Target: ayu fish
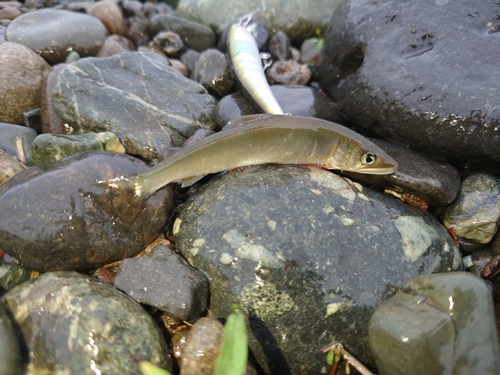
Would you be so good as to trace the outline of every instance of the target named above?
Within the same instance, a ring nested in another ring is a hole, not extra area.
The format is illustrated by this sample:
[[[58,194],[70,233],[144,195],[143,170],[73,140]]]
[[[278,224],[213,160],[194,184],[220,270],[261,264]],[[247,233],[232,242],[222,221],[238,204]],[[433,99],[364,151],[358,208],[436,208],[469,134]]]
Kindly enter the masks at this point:
[[[264,73],[259,52],[258,47],[253,36],[245,27],[251,17],[247,16],[238,22],[232,25],[229,30],[227,45],[229,59],[234,74],[246,97],[263,112],[269,114],[285,114],[276,100],[270,88]]]
[[[344,126],[316,118],[285,115],[254,115],[237,119],[238,125],[214,134],[181,149],[147,171],[102,182],[114,188],[132,190],[137,198],[145,198],[164,186],[172,182],[183,182],[185,186],[206,175],[242,167],[269,164],[298,165],[312,165],[328,169],[380,175],[395,173],[398,163],[374,143]]]

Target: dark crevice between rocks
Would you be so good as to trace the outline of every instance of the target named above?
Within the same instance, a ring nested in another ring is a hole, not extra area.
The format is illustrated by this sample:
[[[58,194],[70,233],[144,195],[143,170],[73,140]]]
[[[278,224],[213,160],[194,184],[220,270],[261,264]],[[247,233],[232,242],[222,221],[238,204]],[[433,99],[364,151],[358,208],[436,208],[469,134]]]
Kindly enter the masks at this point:
[[[361,46],[358,46],[346,54],[341,62],[340,67],[339,76],[340,80],[344,80],[356,74],[359,69],[362,65],[364,60],[365,55],[363,50]]]

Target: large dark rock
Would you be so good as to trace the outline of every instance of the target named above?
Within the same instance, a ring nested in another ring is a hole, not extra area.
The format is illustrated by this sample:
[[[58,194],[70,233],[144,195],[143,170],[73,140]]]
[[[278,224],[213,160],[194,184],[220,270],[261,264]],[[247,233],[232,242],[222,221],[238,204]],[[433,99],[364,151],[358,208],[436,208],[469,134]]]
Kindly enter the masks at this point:
[[[126,52],[107,58],[91,58],[83,59],[66,67],[60,74],[54,89],[52,101],[56,113],[73,129],[72,133],[112,131],[117,134],[128,153],[150,160],[162,160],[167,149],[172,146],[179,146],[199,128],[215,128],[215,99],[208,94],[204,88],[195,82],[188,79],[171,67],[167,59],[155,53],[143,52]]]
[[[497,47],[500,26],[498,1],[484,1],[466,0],[457,2],[442,0],[431,2],[423,0],[412,1],[392,0],[381,2],[369,0],[345,0],[336,10],[330,22],[322,52],[319,76],[324,90],[335,100],[339,102],[348,119],[353,122],[395,140],[427,152],[459,160],[464,163],[481,163],[480,167],[498,169],[500,138],[500,108],[498,104],[500,81],[500,51]]]
[[[320,374],[325,362],[320,349],[334,340],[340,340],[360,361],[374,367],[367,342],[367,324],[377,305],[394,294],[405,282],[418,275],[455,270],[461,266],[461,257],[446,229],[431,216],[420,210],[403,204],[394,198],[354,183],[321,169],[277,166],[268,166],[228,173],[215,178],[190,196],[173,226],[178,248],[191,264],[207,272],[210,278],[210,308],[218,318],[227,318],[232,303],[238,304],[248,317],[251,350],[262,367],[270,374]]]
[[[21,339],[23,352],[27,354],[23,359],[24,365],[41,373],[53,373],[56,368],[68,374],[142,374],[137,362],[146,360],[172,371],[172,365],[164,339],[152,318],[141,306],[111,286],[74,272],[60,271],[46,273],[9,291],[0,300],[13,318]]]
[[[145,201],[134,199],[134,191],[110,188],[95,183],[146,170],[148,166],[142,161],[127,155],[96,151],[74,155],[44,167],[32,167],[19,173],[0,186],[0,248],[21,261],[27,267],[40,271],[64,269],[69,270],[88,270],[135,255],[161,234],[173,207],[173,193],[169,187],[161,189]]]

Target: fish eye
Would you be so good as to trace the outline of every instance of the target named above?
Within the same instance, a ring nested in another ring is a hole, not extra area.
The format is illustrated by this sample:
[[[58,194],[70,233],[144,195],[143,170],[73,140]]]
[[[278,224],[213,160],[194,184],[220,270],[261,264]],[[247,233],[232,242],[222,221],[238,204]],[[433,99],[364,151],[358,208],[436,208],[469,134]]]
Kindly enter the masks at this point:
[[[376,162],[376,155],[370,152],[365,152],[361,157],[361,163],[364,165],[370,165]]]

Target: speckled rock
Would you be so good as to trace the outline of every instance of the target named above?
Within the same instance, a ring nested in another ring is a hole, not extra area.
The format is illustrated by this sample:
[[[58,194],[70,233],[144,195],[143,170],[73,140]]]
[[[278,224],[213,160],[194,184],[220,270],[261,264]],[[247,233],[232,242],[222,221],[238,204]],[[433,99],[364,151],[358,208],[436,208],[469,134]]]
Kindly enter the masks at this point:
[[[200,85],[184,77],[171,67],[167,59],[155,53],[141,52],[129,52],[107,58],[87,58],[72,64],[61,72],[53,93],[53,106],[57,114],[72,127],[71,133],[112,131],[118,136],[129,154],[137,155],[148,160],[162,160],[167,149],[172,146],[179,146],[199,128],[215,128],[215,99]]]
[[[259,364],[270,374],[286,373],[301,374],[325,372],[325,359],[319,350],[334,340],[340,340],[360,360],[373,368],[373,363],[367,343],[367,325],[376,305],[393,295],[407,280],[419,275],[455,270],[461,267],[461,258],[446,229],[431,216],[420,210],[401,203],[394,198],[346,180],[330,172],[315,168],[269,166],[228,173],[214,178],[200,189],[192,193],[175,222],[173,229],[177,246],[190,263],[206,272],[210,278],[211,311],[220,319],[228,316],[232,302],[238,304],[249,318],[249,345]]]
[[[26,357],[28,372],[33,373],[47,373],[56,368],[69,374],[112,374],[116,373],[129,374],[142,374],[138,366],[138,361],[147,360],[158,366],[172,371],[171,361],[165,342],[153,320],[140,305],[128,298],[111,286],[74,272],[63,271],[44,274],[38,278],[14,288],[3,296],[1,300],[19,328],[25,352],[33,354]]]
[[[460,177],[457,169],[445,161],[432,158],[401,145],[387,141],[369,138],[385,151],[399,163],[398,169],[394,174],[381,176],[355,174],[347,172],[344,174],[350,177],[355,178],[371,185],[392,190],[397,194],[406,194],[409,203],[411,203],[412,195],[429,205],[436,206],[446,206],[452,203],[456,196],[460,187]]]
[[[180,35],[186,47],[196,50],[200,52],[215,46],[215,41],[216,37],[215,34],[211,28],[202,24],[171,15],[160,14],[155,16],[151,19],[150,27],[153,36],[162,31],[172,31]]]
[[[27,165],[31,164],[32,153],[31,151],[33,142],[37,135],[36,130],[23,126],[21,126],[4,123],[0,123],[0,149],[6,151],[7,153],[16,157]]]
[[[406,283],[400,292],[377,307],[370,321],[369,330],[370,345],[380,375],[455,374],[473,374],[496,375],[500,374],[500,349],[495,324],[491,292],[482,279],[468,273],[459,272],[446,274],[420,276]]]
[[[71,155],[81,152],[93,150],[101,150],[119,153],[125,153],[125,149],[121,144],[118,138],[114,133],[107,132],[101,133],[87,133],[79,135],[47,134],[41,134],[34,139],[32,150],[33,154],[32,165],[46,165],[52,163],[65,157]]]
[[[182,40],[178,34],[174,32],[170,31],[166,31],[158,33],[154,38],[152,42],[155,49],[160,51],[168,57],[178,57],[182,52],[184,48],[184,44]]]
[[[225,55],[216,49],[209,49],[202,52],[197,61],[193,72],[190,77],[204,87],[210,92],[220,97],[225,95],[231,92],[235,83],[230,67]]]
[[[500,180],[497,176],[487,173],[475,173],[465,178],[462,183],[457,199],[454,203],[447,208],[443,223],[448,228],[453,228],[457,237],[483,244],[490,242],[498,231],[498,225],[500,218]]]
[[[43,168],[33,167],[20,172],[0,186],[0,248],[21,261],[26,267],[40,271],[63,269],[70,270],[88,270],[135,255],[161,234],[173,207],[173,193],[170,187],[162,188],[144,202],[133,198],[135,192],[110,188],[95,182],[146,170],[147,164],[128,155],[99,151],[94,151],[70,156]]]
[[[399,0],[384,1],[383,4],[369,0],[345,0],[336,10],[325,38],[319,73],[322,87],[333,100],[340,102],[349,121],[370,129],[386,137],[432,154],[455,159],[482,169],[499,170],[500,124],[500,110],[497,106],[500,66],[491,62],[500,60],[500,50],[496,48],[499,27],[497,2],[492,0],[484,1],[466,0],[458,2],[441,0],[431,2],[420,0],[409,3]]]
[[[75,50],[82,56],[95,56],[101,47],[107,35],[107,30],[100,20],[94,17],[79,13],[62,10],[50,9],[43,9],[27,13],[15,19],[8,27],[5,34],[6,40],[22,44],[30,48],[41,56],[51,64],[64,62],[69,51]]]
[[[0,350],[0,375],[20,375],[22,370],[21,363],[21,355],[20,346],[12,323],[6,313],[2,304],[0,302],[0,346],[3,350]]]
[[[40,98],[44,76],[49,71],[50,67],[44,60],[30,49],[20,44],[9,42],[2,42],[0,46],[0,88],[0,121],[15,124],[21,124],[23,113],[29,110],[40,107]]]
[[[15,264],[0,264],[0,296],[1,296],[14,287],[23,283],[27,281],[31,278],[36,276],[38,273],[30,270],[25,267]]]
[[[266,70],[266,78],[270,84],[299,85],[306,85],[309,81],[311,79],[312,73],[308,66],[304,64],[300,64],[292,60],[285,61],[278,61]]]
[[[98,18],[108,30],[111,34],[120,35],[120,36],[125,34],[126,28],[125,22],[122,11],[120,7],[117,3],[110,1],[98,1],[88,9],[87,13],[92,16]]]
[[[285,32],[297,46],[307,37],[315,36],[317,28],[324,31],[337,5],[340,0],[265,0],[266,9],[252,15],[255,20],[269,30],[280,30]],[[180,0],[177,9],[180,16],[210,26],[218,35],[233,20],[247,14],[254,12],[262,7],[261,2],[257,0],[249,1],[219,0]]]
[[[125,292],[132,298],[143,304],[149,305],[173,315],[185,321],[192,322],[199,318],[207,306],[208,300],[208,280],[202,272],[193,268],[183,259],[164,243],[158,243],[152,248],[150,253],[144,256],[122,260],[115,279],[115,287]]]
[[[300,86],[270,85],[271,91],[285,113],[289,113],[293,115],[302,116],[315,117],[338,123],[344,123],[343,119],[336,105],[321,92],[311,87]],[[246,98],[242,93],[236,93],[225,96],[217,104],[216,114],[218,126],[222,127],[228,122],[245,115],[260,113]]]
[[[25,169],[26,165],[21,162],[18,158],[0,149],[0,185],[16,174]]]

